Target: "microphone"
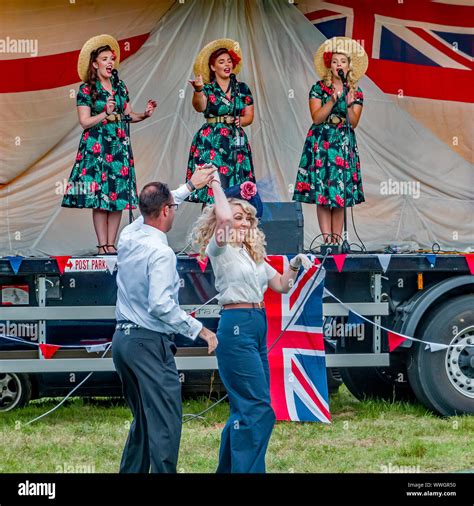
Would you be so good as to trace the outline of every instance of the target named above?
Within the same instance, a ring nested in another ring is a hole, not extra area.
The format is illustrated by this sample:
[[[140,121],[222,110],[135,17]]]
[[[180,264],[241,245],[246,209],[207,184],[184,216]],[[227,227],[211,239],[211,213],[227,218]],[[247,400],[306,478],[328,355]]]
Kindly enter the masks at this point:
[[[338,75],[343,83],[345,84],[346,82],[346,76],[344,75],[344,71],[341,69],[338,70]]]

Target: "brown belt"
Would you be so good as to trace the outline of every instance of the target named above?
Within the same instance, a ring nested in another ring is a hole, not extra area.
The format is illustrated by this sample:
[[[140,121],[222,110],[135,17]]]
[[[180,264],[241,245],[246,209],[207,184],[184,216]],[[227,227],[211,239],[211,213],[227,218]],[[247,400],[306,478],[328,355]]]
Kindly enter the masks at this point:
[[[234,117],[232,116],[220,116],[218,117],[212,117],[206,118],[207,123],[218,123],[233,124],[234,122]]]
[[[262,302],[256,303],[235,303],[227,304],[223,305],[223,309],[233,309],[246,308],[265,309],[265,306],[263,300]]]

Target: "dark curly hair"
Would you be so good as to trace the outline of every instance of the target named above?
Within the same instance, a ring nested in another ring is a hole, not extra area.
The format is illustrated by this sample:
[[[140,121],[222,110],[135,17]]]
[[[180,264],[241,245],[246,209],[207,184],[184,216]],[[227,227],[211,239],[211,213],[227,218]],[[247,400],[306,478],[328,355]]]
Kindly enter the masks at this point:
[[[99,47],[91,52],[90,57],[87,73],[87,83],[90,85],[92,102],[94,104],[97,99],[98,94],[97,87],[97,71],[94,67],[93,64],[97,59],[100,54],[107,51],[113,52],[113,49],[109,45],[105,45]]]

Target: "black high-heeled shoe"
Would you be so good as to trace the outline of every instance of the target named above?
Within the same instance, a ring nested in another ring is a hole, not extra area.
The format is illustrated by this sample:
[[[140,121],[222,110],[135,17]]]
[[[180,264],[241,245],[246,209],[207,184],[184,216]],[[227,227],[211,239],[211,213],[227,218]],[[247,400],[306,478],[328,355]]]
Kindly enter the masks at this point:
[[[106,250],[104,249],[108,246],[106,245],[97,245],[98,251],[96,254],[96,256],[101,256],[106,255],[108,254]],[[103,253],[100,252],[101,248],[103,251]]]
[[[114,248],[115,251],[113,252],[108,251],[104,254],[109,255],[117,255],[117,248],[113,244],[111,245],[106,245],[107,248]]]

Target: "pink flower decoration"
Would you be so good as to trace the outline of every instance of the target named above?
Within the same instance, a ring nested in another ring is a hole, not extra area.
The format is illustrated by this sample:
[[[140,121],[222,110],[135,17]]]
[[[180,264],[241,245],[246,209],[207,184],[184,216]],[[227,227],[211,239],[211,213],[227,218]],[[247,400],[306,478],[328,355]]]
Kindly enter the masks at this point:
[[[85,131],[87,132],[84,132],[83,136],[83,140],[87,141],[87,140],[89,136],[89,131]]]
[[[101,179],[104,183],[107,179],[107,176],[105,172],[104,171],[101,175]]]
[[[211,149],[210,152],[210,159],[213,160],[214,160],[214,159],[216,155],[216,154],[215,150]]]
[[[115,192],[111,192],[109,196],[112,201],[118,200],[117,199],[117,194]]]
[[[316,167],[322,167],[323,164],[321,159],[317,159],[315,162]]]
[[[101,146],[100,144],[96,142],[93,146],[92,149],[93,153],[97,155],[98,154],[101,152]]]
[[[250,181],[246,181],[248,182],[245,182],[240,185],[241,193],[242,198],[249,200],[254,196],[255,196],[257,192],[257,189],[256,184]]]
[[[78,152],[76,156],[76,161],[78,161],[82,160],[82,153]]]
[[[88,86],[84,86],[82,89],[82,92],[87,95],[91,94],[90,93],[90,90]]]
[[[205,128],[202,132],[202,135],[205,137],[209,136],[210,132],[210,127]]]
[[[237,163],[242,164],[244,162],[245,158],[245,156],[243,154],[239,153],[237,155]]]
[[[127,176],[129,172],[129,168],[126,166],[122,166],[122,170],[121,168],[120,172],[122,176]]]
[[[324,141],[323,144],[323,148],[326,150],[328,150],[330,146],[330,143],[328,141]]]
[[[107,163],[111,163],[113,160],[113,155],[109,154],[107,154],[106,157],[106,161]]]
[[[95,193],[99,188],[98,184],[95,182],[93,182],[90,184],[90,188],[93,193]]]
[[[219,168],[219,172],[225,175],[227,174],[229,170],[227,166],[222,166]]]
[[[220,131],[220,135],[227,137],[229,133],[229,130],[226,128],[221,128]]]

